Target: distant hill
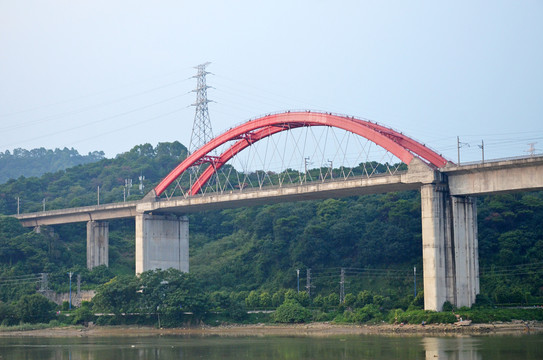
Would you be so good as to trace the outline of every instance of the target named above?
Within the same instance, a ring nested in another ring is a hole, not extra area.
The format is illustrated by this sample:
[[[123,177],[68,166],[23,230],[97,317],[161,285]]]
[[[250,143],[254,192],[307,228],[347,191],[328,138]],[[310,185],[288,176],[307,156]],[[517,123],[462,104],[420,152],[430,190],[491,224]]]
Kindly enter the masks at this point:
[[[16,179],[22,176],[27,177],[40,176],[46,173],[54,172],[72,167],[77,165],[95,162],[105,158],[104,151],[99,151],[89,152],[88,155],[80,155],[77,150],[68,148],[51,150],[42,147],[30,150],[19,148],[15,149],[12,154],[8,149],[4,152],[0,152],[0,184],[7,182],[10,179]]]

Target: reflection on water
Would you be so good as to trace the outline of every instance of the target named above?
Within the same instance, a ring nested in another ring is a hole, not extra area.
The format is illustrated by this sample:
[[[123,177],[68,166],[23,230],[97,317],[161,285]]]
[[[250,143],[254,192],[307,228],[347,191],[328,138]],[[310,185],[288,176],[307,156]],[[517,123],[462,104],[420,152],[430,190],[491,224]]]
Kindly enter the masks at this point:
[[[426,360],[446,359],[449,360],[482,360],[482,354],[480,353],[478,348],[479,344],[482,340],[481,338],[467,337],[439,338],[435,337],[426,337],[421,340],[424,346],[426,356]]]
[[[0,360],[17,359],[121,360],[126,359],[220,359],[231,360],[254,359],[312,359],[316,360],[359,359],[433,359],[479,360],[486,359],[543,359],[543,335],[465,337],[377,336],[366,336],[292,337],[262,336],[258,337],[180,336],[118,337],[107,338],[93,337],[67,338],[0,338]]]

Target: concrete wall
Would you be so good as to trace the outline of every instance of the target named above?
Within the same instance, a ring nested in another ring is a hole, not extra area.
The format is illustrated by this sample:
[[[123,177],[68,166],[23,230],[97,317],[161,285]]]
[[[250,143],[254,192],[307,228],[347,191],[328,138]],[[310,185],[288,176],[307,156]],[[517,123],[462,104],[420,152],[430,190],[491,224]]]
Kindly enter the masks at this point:
[[[76,307],[80,307],[83,301],[88,301],[90,302],[95,295],[95,290],[83,290],[79,292],[72,292],[72,305]],[[70,293],[56,293],[50,290],[39,292],[51,301],[55,302],[57,305],[61,305],[65,302],[69,302],[70,298]]]
[[[108,266],[109,264],[108,258],[109,250],[109,226],[108,222],[96,221],[89,221],[87,224],[87,268],[91,269],[97,266],[104,265]]]
[[[136,255],[136,275],[148,270],[173,268],[185,272],[189,272],[189,222],[186,216],[140,214],[136,218]]]

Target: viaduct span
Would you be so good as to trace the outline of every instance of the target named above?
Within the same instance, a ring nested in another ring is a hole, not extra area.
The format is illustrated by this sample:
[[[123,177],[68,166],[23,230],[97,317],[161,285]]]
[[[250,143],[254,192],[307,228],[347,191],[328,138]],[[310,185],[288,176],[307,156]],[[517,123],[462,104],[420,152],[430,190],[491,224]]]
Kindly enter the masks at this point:
[[[232,207],[249,206],[277,202],[306,200],[420,189],[421,193],[425,310],[441,310],[444,301],[448,301],[457,306],[472,306],[479,291],[479,279],[476,204],[476,195],[505,192],[538,190],[543,189],[543,157],[533,157],[458,166],[448,161],[425,146],[391,129],[361,119],[325,113],[289,112],[262,117],[238,126],[217,137],[193,153],[179,165],[143,199],[139,201],[91,206],[16,215],[24,226],[51,225],[87,221],[87,266],[108,265],[108,220],[119,218],[136,218],[136,274],[151,269],[172,267],[188,272],[188,225],[187,213]],[[391,152],[408,166],[408,170],[398,174],[307,183],[254,190],[241,189],[224,193],[198,194],[202,187],[220,167],[254,142],[288,129],[312,126],[324,126],[337,127],[364,137]],[[193,184],[187,196],[167,198],[159,197],[177,178],[194,164],[211,163]],[[210,156],[211,152],[226,142],[234,143],[219,156]]]

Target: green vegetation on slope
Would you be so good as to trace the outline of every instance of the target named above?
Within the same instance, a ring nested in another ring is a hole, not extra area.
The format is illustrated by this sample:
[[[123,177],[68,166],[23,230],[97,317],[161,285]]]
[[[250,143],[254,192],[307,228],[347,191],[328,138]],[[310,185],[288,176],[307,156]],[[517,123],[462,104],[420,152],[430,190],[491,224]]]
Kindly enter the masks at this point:
[[[8,151],[0,152],[0,184],[5,182],[10,179],[16,179],[22,176],[26,177],[39,176],[46,173],[62,170],[81,164],[85,164],[98,161],[104,158],[104,152],[95,151],[86,155],[80,155],[77,150],[68,148],[51,150],[47,150],[43,148],[28,150],[17,148],[12,153]]]
[[[242,319],[248,308],[276,308],[284,303],[287,290],[297,288],[296,270],[300,270],[300,289],[305,290],[307,269],[311,269],[311,300],[298,299],[302,306],[314,309],[313,319],[330,319],[329,310],[337,311],[338,321],[358,321],[362,319],[390,319],[383,311],[396,308],[405,310],[421,308],[422,268],[420,194],[408,192],[270,205],[208,212],[190,215],[190,277],[203,291],[203,300],[208,308],[227,312],[231,319]],[[110,221],[110,268],[100,267],[90,271],[86,269],[86,240],[85,224],[68,224],[37,234],[21,227],[15,219],[0,216],[0,300],[7,306],[36,293],[39,273],[49,273],[49,288],[59,292],[68,290],[68,271],[82,276],[82,288],[108,290],[106,286],[124,285],[129,293],[133,282],[143,281],[134,277],[134,220]],[[543,192],[534,192],[479,197],[478,202],[479,243],[481,291],[480,302],[488,304],[523,305],[543,302],[543,226]],[[186,148],[178,143],[163,143],[154,148],[148,144],[138,146],[114,159],[107,159],[35,178],[20,178],[0,185],[0,213],[7,215],[16,212],[16,197],[21,196],[23,211],[40,211],[45,197],[47,209],[92,204],[96,203],[96,187],[100,186],[101,202],[123,201],[125,178],[136,179],[142,173],[146,178],[146,190],[150,189],[186,156]],[[102,308],[122,312],[140,295],[134,295],[126,304],[105,306],[108,296],[100,298]],[[340,269],[345,268],[345,304],[339,305]],[[307,316],[297,305],[291,303],[284,307],[288,314]],[[137,199],[144,195],[134,186],[130,199]],[[413,269],[416,265],[417,270],[415,299]],[[134,309],[142,312],[140,303]]]

